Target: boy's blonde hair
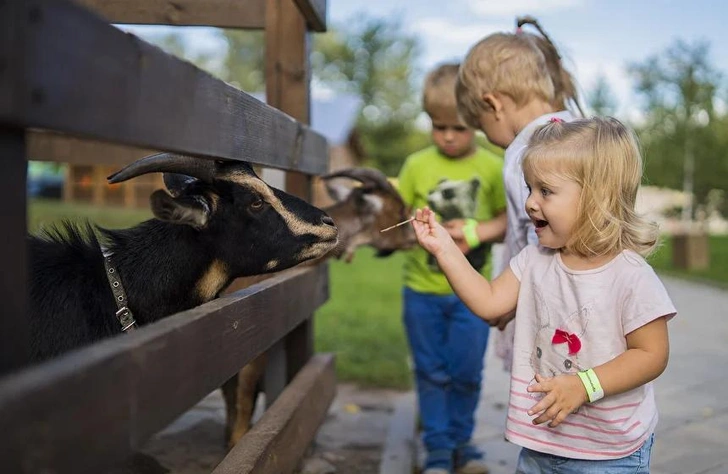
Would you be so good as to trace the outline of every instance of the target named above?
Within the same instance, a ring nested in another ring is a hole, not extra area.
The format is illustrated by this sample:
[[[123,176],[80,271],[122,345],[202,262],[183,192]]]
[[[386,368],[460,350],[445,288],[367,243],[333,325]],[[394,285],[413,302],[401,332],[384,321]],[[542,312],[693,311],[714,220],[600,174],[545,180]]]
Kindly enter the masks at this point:
[[[580,110],[573,78],[563,67],[559,53],[548,37],[522,32],[517,33],[498,33],[487,36],[470,49],[460,69],[456,87],[456,94],[459,112],[465,122],[472,127],[479,128],[481,115],[488,110],[488,106],[482,99],[485,93],[499,93],[508,96],[520,107],[535,99],[539,99],[552,105],[555,111],[565,110],[571,100]]]
[[[571,237],[564,247],[568,250],[584,257],[602,256],[626,249],[634,251],[644,256],[649,255],[657,245],[659,233],[657,225],[644,219],[636,213],[635,206],[637,192],[642,179],[643,163],[637,138],[632,131],[616,119],[595,117],[590,119],[580,119],[570,122],[551,122],[537,129],[531,138],[522,163],[524,173],[531,178],[548,183],[549,177],[555,175],[572,180],[582,186],[577,217]]]
[[[458,76],[459,64],[455,63],[449,63],[440,65],[430,72],[426,77],[423,89],[423,110],[431,117],[435,116],[444,117],[457,116],[457,104],[455,94],[455,84]]]

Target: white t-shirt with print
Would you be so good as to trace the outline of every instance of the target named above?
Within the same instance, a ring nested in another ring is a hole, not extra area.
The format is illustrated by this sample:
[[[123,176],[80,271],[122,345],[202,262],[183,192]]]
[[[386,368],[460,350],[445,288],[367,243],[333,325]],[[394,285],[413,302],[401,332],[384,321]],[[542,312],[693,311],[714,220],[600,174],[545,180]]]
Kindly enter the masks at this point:
[[[537,451],[575,459],[614,459],[624,457],[636,451],[654,431],[658,417],[652,382],[627,392],[584,405],[557,427],[551,428],[546,424],[535,426],[526,411],[535,405],[542,394],[526,392],[528,385],[534,383],[535,373],[548,377],[564,373],[574,373],[604,364],[627,350],[625,335],[662,316],[672,317],[677,313],[664,286],[648,263],[633,251],[624,251],[600,268],[580,271],[570,269],[564,265],[559,252],[536,246],[528,246],[510,261],[510,267],[520,282],[515,329],[514,349],[506,436],[511,442]]]

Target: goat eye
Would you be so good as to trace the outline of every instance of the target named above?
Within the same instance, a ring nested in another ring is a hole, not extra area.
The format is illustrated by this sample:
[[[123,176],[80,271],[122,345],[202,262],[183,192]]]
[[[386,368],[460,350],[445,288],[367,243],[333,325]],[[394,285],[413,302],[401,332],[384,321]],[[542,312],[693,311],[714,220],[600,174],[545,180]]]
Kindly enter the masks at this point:
[[[251,210],[258,211],[259,211],[263,208],[264,204],[264,201],[260,199],[258,199],[253,202],[250,205]]]

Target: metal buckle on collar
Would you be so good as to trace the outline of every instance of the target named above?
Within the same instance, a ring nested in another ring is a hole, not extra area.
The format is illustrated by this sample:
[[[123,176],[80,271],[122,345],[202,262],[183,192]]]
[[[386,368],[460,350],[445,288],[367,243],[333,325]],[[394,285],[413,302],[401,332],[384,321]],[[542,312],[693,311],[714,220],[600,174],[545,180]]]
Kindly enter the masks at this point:
[[[125,305],[116,312],[116,316],[122,326],[122,332],[126,331],[133,328],[136,323],[134,318],[129,309]]]

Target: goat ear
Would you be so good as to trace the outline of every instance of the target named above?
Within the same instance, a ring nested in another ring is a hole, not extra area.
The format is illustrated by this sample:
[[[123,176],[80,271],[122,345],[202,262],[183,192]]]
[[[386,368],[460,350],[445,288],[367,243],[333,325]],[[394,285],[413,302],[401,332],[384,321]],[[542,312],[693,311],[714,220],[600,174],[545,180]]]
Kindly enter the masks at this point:
[[[176,224],[187,225],[198,229],[206,226],[210,216],[210,206],[206,198],[201,195],[187,195],[180,197],[174,197],[161,190],[157,190],[150,197],[152,213],[160,220]]]
[[[164,183],[167,189],[172,195],[176,197],[181,195],[184,190],[192,183],[199,181],[195,178],[187,175],[175,173],[164,173],[163,176]]]
[[[384,206],[384,200],[380,196],[371,194],[362,194],[358,203],[360,210],[368,214],[379,214],[382,210]]]
[[[334,201],[339,202],[346,200],[351,193],[353,189],[344,185],[332,183],[327,181],[325,183],[326,189],[329,195]]]

